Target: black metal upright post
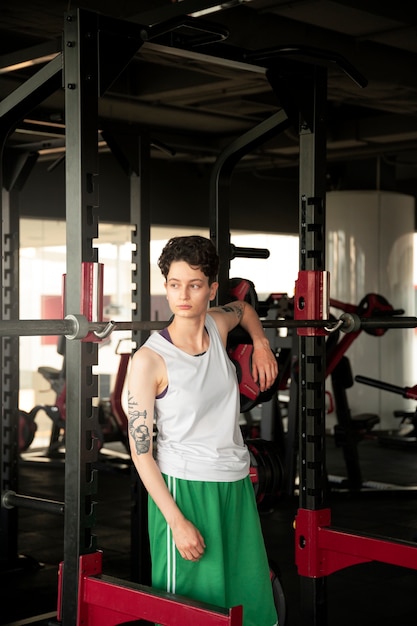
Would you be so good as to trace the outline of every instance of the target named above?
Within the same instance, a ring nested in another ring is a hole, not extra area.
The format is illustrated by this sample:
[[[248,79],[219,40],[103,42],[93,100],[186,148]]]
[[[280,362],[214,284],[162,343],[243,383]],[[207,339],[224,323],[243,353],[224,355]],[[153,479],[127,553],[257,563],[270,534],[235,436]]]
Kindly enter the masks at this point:
[[[127,135],[107,129],[104,129],[102,135],[127,176],[130,184],[130,220],[132,227],[132,293],[131,297],[132,307],[132,322],[151,320],[150,252],[151,230],[150,203],[150,141],[147,133],[136,134],[132,132]],[[147,492],[143,485],[133,464],[131,468],[131,489],[132,497],[131,520],[131,576],[133,581],[143,584],[151,584],[151,567],[147,519]],[[132,330],[134,350],[141,346],[149,335],[149,331],[141,330]]]
[[[132,295],[132,321],[151,320],[150,291],[150,244],[151,238],[150,225],[150,143],[147,137],[134,138],[137,147],[136,158],[130,174],[130,198],[131,222],[134,227],[132,234],[133,251],[132,256],[133,265],[132,276],[132,282],[135,286]],[[150,550],[149,548],[147,516],[147,493],[132,463],[131,557],[132,561],[131,565],[132,579],[143,584],[151,584]],[[149,335],[149,331],[132,331],[132,338],[138,348]]]
[[[0,457],[1,461],[1,486],[2,492],[9,489],[18,491],[18,430],[19,364],[19,337],[4,337],[1,341],[1,359],[2,365],[0,386],[2,394],[1,427],[0,441],[1,447]],[[19,319],[19,214],[16,206],[12,206],[16,195],[0,187],[2,195],[1,202],[2,225],[0,229],[2,254],[1,259],[1,319],[14,320]],[[4,571],[10,569],[16,568],[18,558],[18,512],[13,509],[9,510],[2,507],[0,513],[1,517],[0,530],[0,569]]]
[[[300,271],[325,271],[325,211],[326,123],[327,71],[324,67],[307,66],[302,85],[299,89],[302,93],[302,105],[300,105],[300,155],[299,198]],[[318,335],[299,337],[299,470],[300,508],[315,510],[324,507],[325,484],[325,337]],[[326,578],[300,577],[302,623],[309,626],[325,626],[327,622],[326,589]]]
[[[98,204],[97,182],[98,168],[97,138],[98,120],[98,56],[97,17],[93,14],[72,11],[66,15],[64,33],[64,77],[66,124],[66,210],[67,244],[66,311],[68,315],[80,313],[82,291],[81,270],[83,262],[97,262],[97,249],[92,246],[93,240],[99,236],[96,212]],[[96,343],[68,340],[66,351],[67,388],[66,393],[66,443],[64,561],[62,597],[62,613],[64,626],[77,626],[79,556],[95,550],[95,538],[91,531],[94,524],[95,512],[96,474],[92,466],[97,457],[97,451],[92,432],[98,432],[98,419],[91,400],[98,395],[98,380],[91,370],[97,362],[98,351]]]

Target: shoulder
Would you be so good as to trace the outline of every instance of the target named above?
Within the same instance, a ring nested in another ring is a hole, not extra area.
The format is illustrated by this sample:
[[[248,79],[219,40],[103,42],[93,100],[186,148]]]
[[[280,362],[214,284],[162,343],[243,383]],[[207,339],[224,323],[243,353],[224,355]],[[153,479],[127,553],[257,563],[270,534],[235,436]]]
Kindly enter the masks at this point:
[[[129,375],[129,393],[140,394],[142,398],[152,394],[155,398],[167,385],[167,373],[164,359],[158,353],[144,345],[136,351],[131,360],[131,365]]]
[[[134,353],[131,364],[131,371],[142,376],[147,380],[160,378],[162,370],[164,369],[164,360],[159,354],[145,344]]]
[[[129,393],[145,398],[155,398],[167,385],[167,376],[165,362],[163,358],[153,350],[144,345],[132,355],[132,360],[129,373]]]

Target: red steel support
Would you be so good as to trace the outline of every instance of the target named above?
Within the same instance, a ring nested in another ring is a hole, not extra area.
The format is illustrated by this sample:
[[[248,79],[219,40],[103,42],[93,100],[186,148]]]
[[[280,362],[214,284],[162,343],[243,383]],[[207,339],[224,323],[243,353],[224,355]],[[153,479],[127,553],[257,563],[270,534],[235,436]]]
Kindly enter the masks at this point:
[[[167,626],[233,626],[242,626],[243,610],[241,606],[226,609],[188,599],[174,594],[170,594],[141,585],[101,575],[102,563],[102,552],[97,552],[80,556],[77,626],[115,626],[120,623],[134,620],[143,619]],[[61,611],[61,585],[63,566],[61,562],[59,570],[58,620],[62,620]]]
[[[294,313],[294,319],[299,320],[306,320],[310,319],[319,320],[325,320],[329,319],[329,274],[327,271],[307,270],[299,270],[298,277],[295,286]],[[328,333],[325,328],[315,327],[302,327],[297,329],[297,335],[312,336],[327,335]]]
[[[324,577],[347,567],[367,562],[376,561],[417,570],[417,545],[413,543],[369,536],[359,536],[347,531],[330,528],[330,509],[313,510],[299,509],[295,518],[296,548],[296,565],[300,575],[312,578]]]

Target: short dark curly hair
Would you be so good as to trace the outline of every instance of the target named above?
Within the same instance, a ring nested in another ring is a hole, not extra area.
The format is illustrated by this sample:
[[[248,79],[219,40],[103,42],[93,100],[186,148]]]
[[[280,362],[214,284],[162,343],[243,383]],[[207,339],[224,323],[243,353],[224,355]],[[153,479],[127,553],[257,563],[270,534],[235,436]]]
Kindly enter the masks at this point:
[[[182,236],[171,238],[164,247],[158,261],[158,265],[164,278],[167,278],[171,264],[175,261],[185,261],[192,267],[199,268],[209,278],[209,286],[216,280],[219,266],[219,258],[215,247],[210,239],[196,235]]]

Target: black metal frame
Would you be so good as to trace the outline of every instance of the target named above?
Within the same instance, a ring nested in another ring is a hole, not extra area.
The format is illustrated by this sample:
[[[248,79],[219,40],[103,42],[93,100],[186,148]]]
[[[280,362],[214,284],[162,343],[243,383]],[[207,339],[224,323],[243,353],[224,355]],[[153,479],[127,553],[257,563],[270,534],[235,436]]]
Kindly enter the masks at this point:
[[[326,69],[311,65],[305,76],[305,115],[300,114],[300,172],[299,195],[300,260],[300,271],[325,271],[325,190],[326,132],[325,114],[327,90],[327,74]],[[325,336],[299,336],[299,382],[299,494],[300,508],[312,510],[320,509],[324,506],[326,473],[325,468],[325,363],[326,355]],[[302,598],[301,611],[303,623],[312,625],[327,625],[326,585],[327,581],[326,577],[318,578],[300,577],[300,585]]]
[[[268,70],[267,76],[275,92],[279,95],[285,92],[283,110],[263,122],[227,147],[217,160],[211,177],[210,236],[217,246],[221,262],[219,276],[219,302],[224,303],[227,299],[230,262],[229,190],[231,173],[240,158],[290,124],[296,125],[300,143],[299,184],[299,220],[300,246],[299,265],[301,271],[323,271],[325,267],[325,198],[326,126],[327,69],[313,65],[295,63],[291,65],[290,72],[276,72],[274,66]],[[298,417],[300,492],[300,508],[315,510],[324,507],[325,482],[325,336],[310,336],[300,336],[298,343],[299,380],[298,387]],[[302,600],[301,611],[304,622],[309,625],[326,624],[326,577],[316,579],[301,577]],[[292,442],[290,440],[288,454],[292,455]],[[289,466],[294,471],[295,458]]]
[[[61,82],[62,66],[62,56],[58,55],[23,85],[17,89],[0,103],[0,152],[1,156],[0,179],[0,199],[2,220],[0,225],[1,265],[1,277],[0,306],[2,319],[12,322],[19,319],[19,213],[16,188],[18,184],[22,165],[14,163],[8,178],[3,165],[3,155],[7,138],[23,116],[36,105],[57,89]],[[19,337],[1,337],[0,342],[0,362],[1,366],[0,387],[0,394],[2,401],[2,417],[0,427],[0,485],[2,492],[9,489],[13,490],[18,487],[17,461],[18,457],[18,401],[19,379]],[[0,565],[2,569],[17,567],[19,562],[24,567],[24,560],[19,558],[18,551],[17,510],[0,508]]]
[[[66,214],[67,259],[65,309],[66,314],[79,310],[82,299],[80,270],[82,262],[98,262],[98,251],[91,245],[98,236],[97,208],[98,204],[97,176],[98,172],[97,133],[98,122],[97,99],[99,81],[98,62],[97,18],[91,14],[84,16],[68,13],[65,20],[64,41],[64,72],[66,143]],[[98,344],[68,341],[66,352],[66,416],[65,515],[64,550],[65,575],[63,579],[63,620],[65,624],[72,624],[77,614],[79,565],[80,555],[95,551],[96,544],[93,532],[95,509],[94,496],[97,491],[96,474],[91,466],[97,458],[96,443],[90,434],[98,427],[98,417],[92,402],[94,397],[98,395],[98,378],[92,374],[92,367],[98,363]]]
[[[229,298],[229,289],[228,285],[231,255],[230,228],[230,217],[229,194],[231,178],[234,168],[242,157],[248,154],[253,150],[267,141],[289,126],[289,120],[285,111],[281,110],[262,122],[229,145],[218,157],[213,168],[210,181],[209,209],[210,213],[210,236],[218,251],[220,262],[218,278],[219,287],[216,299],[217,303],[225,304]]]
[[[133,266],[132,275],[132,284],[139,286],[132,293],[132,323],[139,322],[150,319],[151,315],[150,281],[149,262],[145,261],[150,258],[151,225],[150,218],[150,139],[144,132],[140,137],[105,131],[101,134],[130,180],[130,210],[131,224],[136,226],[132,233],[133,250],[132,255]],[[131,576],[133,581],[151,584],[149,543],[147,537],[147,493],[135,469],[132,465],[131,475],[132,510],[131,515]],[[132,330],[132,341],[139,347],[149,335],[149,330]]]

